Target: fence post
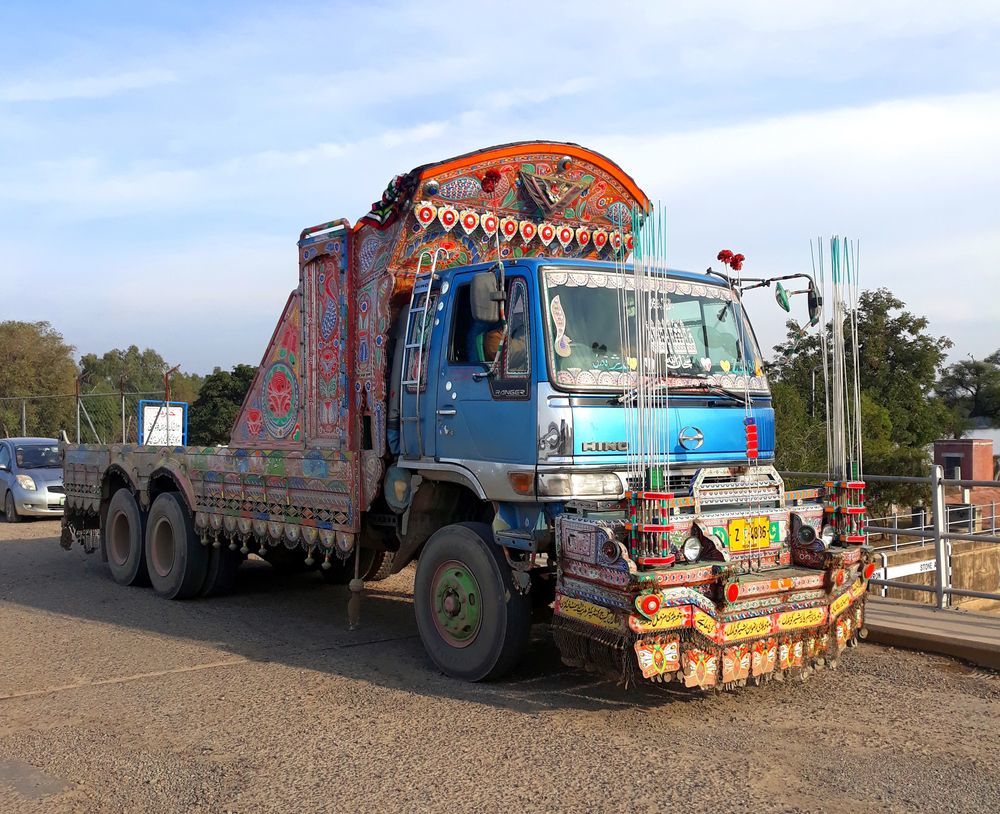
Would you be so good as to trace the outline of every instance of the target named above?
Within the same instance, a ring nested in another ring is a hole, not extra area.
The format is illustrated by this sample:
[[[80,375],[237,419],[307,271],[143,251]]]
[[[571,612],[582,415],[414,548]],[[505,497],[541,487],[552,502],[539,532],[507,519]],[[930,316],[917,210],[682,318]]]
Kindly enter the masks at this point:
[[[81,378],[79,375],[76,380],[76,443],[80,444],[81,434]]]
[[[945,506],[945,488],[942,465],[933,465],[931,472],[930,480],[932,492],[936,573],[936,592],[937,606],[944,609],[948,606],[950,596],[948,592],[950,588],[949,569],[947,558],[946,542],[942,535],[948,531],[948,523]]]
[[[21,421],[21,437],[27,437],[26,424],[26,400],[22,398]]]

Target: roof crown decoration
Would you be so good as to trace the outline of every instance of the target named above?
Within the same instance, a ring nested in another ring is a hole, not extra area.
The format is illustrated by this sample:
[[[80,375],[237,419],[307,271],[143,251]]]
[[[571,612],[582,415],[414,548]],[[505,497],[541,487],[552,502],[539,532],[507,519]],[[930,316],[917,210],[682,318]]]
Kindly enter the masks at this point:
[[[397,274],[412,270],[422,249],[446,248],[449,266],[502,259],[541,256],[608,259],[632,250],[631,219],[633,211],[649,212],[649,199],[620,167],[599,154],[575,144],[533,141],[497,146],[420,167],[393,179],[380,199],[355,227],[359,245],[369,246],[366,256],[376,256],[380,243],[385,250],[385,263],[366,264],[370,271],[380,267]]]

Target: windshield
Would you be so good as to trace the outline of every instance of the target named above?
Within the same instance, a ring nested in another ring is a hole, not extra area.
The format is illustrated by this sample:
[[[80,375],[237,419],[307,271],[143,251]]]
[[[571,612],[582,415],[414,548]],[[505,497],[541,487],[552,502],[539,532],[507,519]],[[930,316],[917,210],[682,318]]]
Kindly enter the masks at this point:
[[[58,468],[62,466],[58,445],[39,445],[29,445],[15,446],[14,450],[16,466],[21,469]]]
[[[634,386],[637,355],[643,346],[648,369],[667,370],[671,385],[710,383],[721,387],[767,391],[759,350],[743,320],[742,309],[728,288],[669,278],[653,279],[638,300],[645,313],[643,337],[637,337],[635,284],[632,276],[608,271],[548,269],[544,274],[549,330],[548,353],[556,384],[573,389],[621,389]]]

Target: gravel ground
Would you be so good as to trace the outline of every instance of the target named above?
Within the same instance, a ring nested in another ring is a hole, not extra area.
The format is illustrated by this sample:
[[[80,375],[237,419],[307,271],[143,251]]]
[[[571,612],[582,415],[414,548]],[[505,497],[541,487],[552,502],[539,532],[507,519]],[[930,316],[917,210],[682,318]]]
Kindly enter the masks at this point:
[[[0,526],[0,812],[146,812],[506,811],[865,812],[996,812],[1000,807],[1000,679],[945,659],[866,645],[846,654],[838,671],[821,671],[804,684],[775,684],[712,697],[645,687],[628,691],[561,666],[545,626],[536,627],[532,650],[518,675],[500,684],[466,685],[437,674],[423,654],[411,612],[411,570],[375,586],[363,603],[361,630],[347,630],[346,589],[325,586],[317,574],[281,576],[262,564],[241,569],[238,594],[220,599],[166,603],[148,590],[115,586],[99,557],[60,550],[54,521]]]

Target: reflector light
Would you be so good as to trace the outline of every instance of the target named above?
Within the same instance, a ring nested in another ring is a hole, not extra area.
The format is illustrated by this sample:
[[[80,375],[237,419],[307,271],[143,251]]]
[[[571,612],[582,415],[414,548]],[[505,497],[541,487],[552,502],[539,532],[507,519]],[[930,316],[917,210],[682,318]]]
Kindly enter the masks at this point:
[[[726,598],[728,602],[733,603],[739,598],[739,585],[736,583],[730,583],[726,588]]]
[[[651,618],[659,611],[661,604],[660,597],[656,594],[648,594],[639,598],[639,606],[640,612],[646,616]]]
[[[868,580],[873,576],[875,569],[875,565],[872,563],[868,563],[865,567],[863,573],[865,579]]]

